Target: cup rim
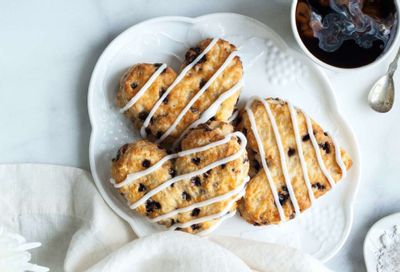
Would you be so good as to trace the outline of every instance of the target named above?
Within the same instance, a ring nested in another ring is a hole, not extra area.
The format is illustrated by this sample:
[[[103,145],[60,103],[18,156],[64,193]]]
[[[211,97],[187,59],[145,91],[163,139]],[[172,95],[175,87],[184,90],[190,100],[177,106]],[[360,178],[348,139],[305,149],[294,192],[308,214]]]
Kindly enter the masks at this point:
[[[356,71],[364,70],[377,65],[381,63],[385,60],[387,56],[391,54],[396,47],[399,42],[400,36],[400,8],[399,10],[400,4],[400,0],[394,0],[398,16],[397,15],[398,26],[396,30],[395,37],[392,43],[386,51],[382,54],[374,61],[368,64],[358,67],[351,68],[337,67],[329,64],[319,59],[310,52],[303,42],[297,29],[296,18],[296,12],[297,4],[300,0],[293,0],[291,7],[291,26],[294,37],[297,43],[305,54],[313,61],[319,65],[329,70],[334,71],[341,71],[358,70]]]

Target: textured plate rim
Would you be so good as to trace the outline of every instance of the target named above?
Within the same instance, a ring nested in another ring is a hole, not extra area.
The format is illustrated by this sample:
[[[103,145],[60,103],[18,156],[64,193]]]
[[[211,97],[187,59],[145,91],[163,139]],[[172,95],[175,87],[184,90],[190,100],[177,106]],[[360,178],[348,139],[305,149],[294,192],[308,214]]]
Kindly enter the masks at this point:
[[[266,30],[275,40],[279,42],[283,49],[284,49],[299,56],[299,52],[291,49],[281,37],[272,29],[263,23],[251,17],[235,13],[213,13],[196,17],[174,16],[166,16],[158,17],[140,22],[128,28],[115,37],[104,50],[96,63],[90,79],[88,91],[88,112],[92,129],[90,137],[89,150],[89,158],[92,175],[97,188],[106,202],[112,209],[115,212],[129,224],[138,237],[142,237],[146,235],[136,227],[135,220],[114,204],[113,200],[110,199],[105,191],[97,174],[94,156],[94,138],[96,127],[94,120],[93,111],[91,104],[92,98],[94,94],[94,90],[93,86],[97,80],[97,75],[101,65],[109,50],[127,35],[128,35],[137,28],[147,24],[150,24],[169,21],[179,21],[194,24],[200,21],[210,19],[214,17],[234,17],[244,19],[258,25]],[[361,166],[359,146],[356,140],[355,133],[344,118],[337,104],[336,96],[331,84],[327,76],[315,63],[301,55],[302,58],[308,62],[313,71],[319,75],[328,90],[324,93],[329,99],[336,118],[340,121],[344,128],[348,133],[350,138],[349,140],[354,148],[353,161],[358,162],[353,165],[352,171],[355,171],[355,179],[350,186],[352,190],[346,199],[348,203],[344,207],[346,211],[345,215],[346,219],[346,224],[344,228],[344,232],[336,246],[332,249],[330,253],[319,260],[326,262],[338,253],[345,243],[350,233],[353,222],[355,199],[357,195],[361,178]]]

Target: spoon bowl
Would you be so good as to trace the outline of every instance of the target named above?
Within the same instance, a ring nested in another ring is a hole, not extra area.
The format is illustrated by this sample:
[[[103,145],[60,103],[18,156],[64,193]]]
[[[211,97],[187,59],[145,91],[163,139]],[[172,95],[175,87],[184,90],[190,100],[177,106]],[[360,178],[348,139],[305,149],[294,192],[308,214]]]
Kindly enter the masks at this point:
[[[374,85],[371,90],[368,96],[368,102],[371,108],[378,112],[383,113],[389,112],[392,108],[394,103],[394,98],[395,94],[393,77],[389,73],[379,79]]]

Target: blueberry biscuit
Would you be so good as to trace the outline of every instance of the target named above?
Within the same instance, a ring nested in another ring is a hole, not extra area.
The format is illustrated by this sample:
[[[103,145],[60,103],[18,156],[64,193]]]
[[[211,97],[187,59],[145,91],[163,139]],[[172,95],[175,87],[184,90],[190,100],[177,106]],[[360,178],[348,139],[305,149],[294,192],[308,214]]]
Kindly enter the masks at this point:
[[[293,218],[312,205],[313,201],[328,192],[339,180],[343,178],[347,170],[351,168],[353,162],[347,152],[339,147],[330,135],[323,130],[320,126],[299,109],[295,108],[288,102],[278,99],[262,99],[255,97],[248,102],[242,114],[239,129],[247,136],[251,171],[250,172],[251,179],[246,189],[245,197],[239,202],[239,210],[243,218],[250,223],[257,225],[275,224]]]
[[[195,47],[188,50],[185,56],[185,61],[179,74],[175,72],[164,64],[136,64],[127,71],[121,79],[116,101],[117,105],[121,110],[140,130],[142,136],[161,144],[165,147],[169,147],[173,144],[178,145],[180,141],[190,129],[211,119],[219,121],[227,121],[233,112],[241,90],[243,69],[240,59],[237,55],[235,46],[224,40],[215,38],[203,40]]]
[[[233,132],[233,127],[229,124],[217,121],[203,124],[189,132],[181,142],[181,153],[169,154],[160,146],[147,140],[143,140],[122,146],[113,160],[112,165],[112,181],[114,185],[127,200],[131,208],[150,219],[171,229],[180,230],[191,233],[200,233],[205,234],[213,230],[225,219],[235,214],[237,200],[243,196],[248,179],[249,165],[246,152],[246,139],[241,132]]]

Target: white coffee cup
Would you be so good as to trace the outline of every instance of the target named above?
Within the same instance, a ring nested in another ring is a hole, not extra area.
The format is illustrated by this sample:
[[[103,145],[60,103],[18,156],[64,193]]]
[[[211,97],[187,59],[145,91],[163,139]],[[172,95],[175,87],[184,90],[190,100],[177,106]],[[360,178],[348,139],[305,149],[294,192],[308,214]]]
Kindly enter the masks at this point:
[[[399,10],[400,4],[400,0],[394,0],[396,6],[398,18],[397,27],[394,39],[387,49],[374,61],[366,65],[354,68],[347,68],[337,67],[329,64],[319,59],[310,52],[303,42],[298,31],[296,20],[296,11],[297,5],[299,1],[297,0],[293,0],[291,8],[291,26],[295,39],[300,47],[307,56],[316,63],[321,66],[329,70],[334,71],[359,70],[368,68],[376,65],[383,62],[387,56],[392,54],[390,53],[397,48],[399,43],[400,37],[399,33],[400,31],[400,23],[399,19],[400,14]]]

